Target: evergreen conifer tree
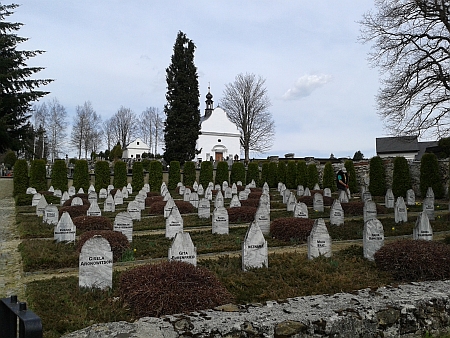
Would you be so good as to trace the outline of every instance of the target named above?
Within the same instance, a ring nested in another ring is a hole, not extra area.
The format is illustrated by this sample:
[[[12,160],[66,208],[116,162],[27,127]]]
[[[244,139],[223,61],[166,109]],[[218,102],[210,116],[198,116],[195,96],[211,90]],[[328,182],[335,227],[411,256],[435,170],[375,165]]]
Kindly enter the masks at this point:
[[[167,103],[164,108],[166,119],[164,131],[165,147],[164,159],[168,162],[176,160],[181,164],[194,158],[196,143],[200,130],[199,94],[197,69],[194,63],[194,56],[195,46],[192,40],[188,39],[184,33],[180,31],[177,36],[170,65],[166,70],[167,91],[166,96]]]
[[[27,38],[19,37],[16,33],[23,24],[19,23],[6,22],[5,18],[13,14],[13,10],[19,6],[15,4],[5,5],[0,4],[0,51],[0,91],[0,153],[9,148],[13,150],[20,150],[26,144],[28,144],[33,135],[33,130],[29,122],[31,103],[48,94],[48,92],[35,90],[35,88],[49,83],[53,80],[48,79],[42,80],[29,78],[42,70],[42,67],[26,67],[26,60],[45,52],[41,50],[30,51],[16,50],[18,44],[27,41]]]

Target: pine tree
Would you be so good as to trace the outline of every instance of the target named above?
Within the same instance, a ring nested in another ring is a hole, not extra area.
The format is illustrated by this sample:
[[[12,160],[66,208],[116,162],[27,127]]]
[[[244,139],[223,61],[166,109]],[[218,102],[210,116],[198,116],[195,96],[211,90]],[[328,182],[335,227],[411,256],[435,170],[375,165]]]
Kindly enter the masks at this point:
[[[166,121],[164,130],[165,148],[164,159],[168,162],[176,160],[182,164],[193,159],[195,155],[195,149],[200,129],[199,93],[197,69],[194,63],[194,56],[195,46],[192,40],[188,39],[184,33],[180,31],[177,36],[170,65],[166,70],[167,92],[166,97],[167,103],[164,108],[166,116]]]
[[[48,92],[35,90],[39,86],[47,84],[54,80],[47,79],[43,80],[35,79],[31,79],[30,77],[44,68],[41,67],[26,67],[26,61],[30,58],[45,52],[41,50],[29,51],[22,51],[16,50],[17,45],[28,40],[27,38],[19,37],[16,33],[23,24],[17,23],[6,22],[5,18],[13,14],[13,10],[19,6],[15,4],[7,5],[0,4],[0,86],[1,90],[0,95],[0,153],[9,148],[13,150],[20,150],[24,144],[28,144],[33,135],[31,124],[29,123],[31,103],[48,94]]]

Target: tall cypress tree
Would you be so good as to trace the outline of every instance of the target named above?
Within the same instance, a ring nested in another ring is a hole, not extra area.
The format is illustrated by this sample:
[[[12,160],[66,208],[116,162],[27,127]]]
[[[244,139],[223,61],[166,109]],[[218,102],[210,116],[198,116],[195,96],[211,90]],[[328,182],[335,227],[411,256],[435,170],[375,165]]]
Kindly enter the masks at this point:
[[[166,122],[164,130],[165,148],[164,159],[168,162],[176,160],[182,164],[193,159],[195,155],[196,142],[200,131],[200,122],[199,99],[198,78],[197,69],[194,63],[194,57],[195,45],[183,32],[179,31],[177,37],[174,47],[174,52],[171,58],[171,63],[166,70],[167,91],[166,96],[167,103],[164,108],[166,116]]]
[[[29,122],[30,114],[31,102],[35,101],[49,92],[34,90],[39,86],[49,84],[52,80],[48,79],[44,80],[32,79],[31,76],[44,68],[40,67],[26,67],[26,61],[31,58],[44,52],[40,50],[30,51],[24,51],[16,50],[17,45],[28,40],[27,38],[19,37],[16,33],[22,25],[21,23],[6,22],[5,18],[13,14],[13,10],[19,6],[15,4],[7,5],[0,4],[0,117],[0,153],[9,148],[13,150],[20,150],[33,137],[33,131]]]

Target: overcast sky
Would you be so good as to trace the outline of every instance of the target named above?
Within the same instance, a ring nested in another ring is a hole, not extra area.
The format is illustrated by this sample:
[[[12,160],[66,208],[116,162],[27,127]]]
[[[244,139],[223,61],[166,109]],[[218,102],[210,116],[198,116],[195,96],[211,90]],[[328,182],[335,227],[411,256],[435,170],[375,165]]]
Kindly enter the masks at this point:
[[[29,65],[46,67],[37,77],[56,79],[53,83],[42,88],[51,92],[41,102],[56,98],[67,108],[71,125],[76,106],[89,101],[104,120],[110,117],[122,106],[130,108],[138,115],[148,107],[156,107],[163,111],[166,90],[165,71],[169,64],[178,30],[183,32],[196,44],[195,61],[198,70],[201,108],[202,115],[209,82],[215,105],[219,103],[226,84],[232,83],[238,73],[253,73],[266,79],[266,84],[272,105],[270,109],[276,125],[275,142],[270,152],[254,156],[261,158],[294,152],[296,157],[329,157],[332,152],[337,157],[352,157],[358,149],[367,157],[375,156],[375,138],[386,135],[382,122],[376,112],[374,99],[379,87],[379,72],[367,63],[367,54],[371,46],[358,43],[359,23],[363,13],[373,9],[373,0],[262,0],[258,1],[226,0],[157,1],[143,0],[21,0],[21,6],[7,20],[24,23],[18,34],[30,40],[20,45],[20,49],[41,49],[47,52],[30,60]]]

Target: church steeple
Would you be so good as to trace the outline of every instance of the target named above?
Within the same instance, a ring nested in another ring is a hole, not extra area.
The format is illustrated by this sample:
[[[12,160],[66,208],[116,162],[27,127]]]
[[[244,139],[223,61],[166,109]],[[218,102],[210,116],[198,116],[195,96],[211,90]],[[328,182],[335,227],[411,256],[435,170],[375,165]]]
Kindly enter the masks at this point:
[[[206,102],[205,100],[206,105],[205,112],[205,116],[209,116],[208,117],[211,115],[214,108],[213,105],[213,99],[212,101],[213,96],[210,92],[210,86],[208,86],[208,92],[206,95]]]

